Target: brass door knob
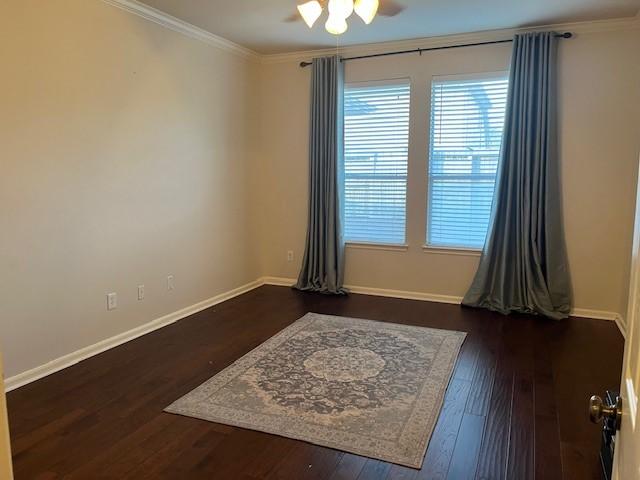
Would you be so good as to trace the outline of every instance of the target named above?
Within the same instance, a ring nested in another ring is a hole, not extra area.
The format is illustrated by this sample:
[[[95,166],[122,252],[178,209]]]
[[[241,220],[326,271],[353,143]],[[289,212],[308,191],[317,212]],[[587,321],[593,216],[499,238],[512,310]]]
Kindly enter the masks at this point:
[[[615,427],[618,431],[620,429],[622,413],[622,401],[620,397],[616,397],[616,405],[606,405],[600,396],[595,395],[590,398],[589,405],[589,412],[590,420],[594,423],[599,423],[604,419],[612,419],[615,423]]]

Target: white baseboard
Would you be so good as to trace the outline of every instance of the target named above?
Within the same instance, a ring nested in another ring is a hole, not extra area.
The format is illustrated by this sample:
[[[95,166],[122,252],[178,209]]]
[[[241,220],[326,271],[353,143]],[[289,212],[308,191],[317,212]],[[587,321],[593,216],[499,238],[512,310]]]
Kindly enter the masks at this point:
[[[579,308],[574,308],[571,312],[571,316],[580,317],[601,320],[611,321],[615,322],[616,325],[622,336],[626,339],[626,328],[624,318],[619,314],[615,312],[604,311],[600,310],[585,309]]]
[[[8,378],[5,382],[5,391],[10,391],[66,368],[86,359],[127,342],[180,320],[212,306],[240,295],[263,285],[262,278],[179,310],[151,321],[145,324],[58,358],[45,364]]]
[[[366,287],[354,285],[344,285],[351,293],[387,297],[396,298],[417,300],[439,302],[437,303],[460,304],[463,297],[427,293],[421,292],[417,292]],[[284,286],[290,286],[296,283],[296,279],[281,277],[263,277],[263,283],[267,285]]]
[[[461,304],[463,296],[458,296],[438,294],[423,292],[408,291],[376,288],[353,285],[344,285],[353,293],[396,298],[428,301],[451,304]],[[574,308],[570,313],[574,316],[602,320],[615,321],[621,328],[621,316],[615,312],[578,308]],[[289,286],[294,284],[296,280],[291,278],[277,277],[263,277],[263,283],[268,285],[285,286]]]
[[[260,279],[264,285],[283,286],[293,286],[297,281],[297,279],[282,277],[265,276]]]
[[[626,326],[626,322],[622,316],[618,315],[615,320],[616,325],[617,325],[620,332],[624,339],[626,340],[627,336]]]
[[[6,391],[10,391],[78,363],[86,359],[187,317],[205,309],[250,291],[263,285],[292,286],[297,280],[292,278],[266,276],[229,291],[220,294],[159,318],[140,326],[58,358],[43,365],[34,368],[6,379],[5,384]],[[451,304],[460,304],[463,297],[420,292],[376,288],[351,285],[345,285],[352,293],[386,297],[426,301]],[[614,321],[624,337],[626,333],[622,318],[618,313],[596,310],[576,308],[570,313],[574,316],[605,320]]]
[[[572,316],[587,318],[595,319],[612,321],[616,321],[616,319],[619,315],[617,313],[613,312],[597,310],[580,308],[573,308],[571,312]]]
[[[395,298],[415,300],[426,301],[450,304],[460,304],[462,300],[462,297],[456,296],[419,292],[376,288],[370,287],[365,287],[353,285],[345,285],[352,293]]]

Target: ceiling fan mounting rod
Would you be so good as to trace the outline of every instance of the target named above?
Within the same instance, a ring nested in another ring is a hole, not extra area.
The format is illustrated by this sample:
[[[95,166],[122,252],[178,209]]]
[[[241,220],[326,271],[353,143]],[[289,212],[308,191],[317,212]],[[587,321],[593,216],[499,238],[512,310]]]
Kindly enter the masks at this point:
[[[450,45],[425,48],[419,48],[407,50],[387,52],[374,54],[342,58],[341,61],[346,61],[388,56],[415,53],[423,54],[422,52],[457,48],[478,46],[496,44],[509,43],[513,41],[513,39],[507,39],[503,40],[498,40],[492,41]],[[574,35],[570,32],[565,32],[554,35],[558,38],[568,39]],[[306,67],[312,65],[312,62],[306,62],[304,61],[299,63],[300,67]]]

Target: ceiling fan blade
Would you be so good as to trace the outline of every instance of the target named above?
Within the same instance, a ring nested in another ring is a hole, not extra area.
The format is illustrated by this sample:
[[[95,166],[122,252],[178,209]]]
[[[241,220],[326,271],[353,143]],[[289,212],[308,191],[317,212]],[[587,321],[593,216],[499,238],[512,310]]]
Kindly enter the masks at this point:
[[[378,15],[390,17],[397,15],[406,9],[406,7],[400,4],[393,0],[380,0],[380,3],[378,11]]]
[[[304,20],[297,8],[293,13],[284,19],[283,21],[287,23],[291,23],[300,21],[304,21]],[[326,9],[327,5],[327,0],[317,0],[320,5],[321,6],[323,11]],[[302,4],[306,1],[304,0],[297,0],[298,5]]]
[[[377,14],[383,16],[391,17],[397,15],[403,11],[408,7],[400,4],[394,0],[379,0],[379,6]],[[287,23],[292,23],[302,21],[304,21],[298,11],[296,11],[284,19],[283,21]],[[323,10],[326,9],[326,0],[318,0],[323,8]],[[304,0],[299,0],[300,2]]]
[[[295,22],[302,21],[302,18],[298,12],[296,10],[296,12],[290,15],[283,20],[284,22],[289,23]]]

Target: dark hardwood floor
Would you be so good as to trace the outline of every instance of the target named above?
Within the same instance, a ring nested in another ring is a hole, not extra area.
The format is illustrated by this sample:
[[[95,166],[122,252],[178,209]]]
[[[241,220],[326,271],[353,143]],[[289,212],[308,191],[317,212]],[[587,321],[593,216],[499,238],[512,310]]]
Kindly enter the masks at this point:
[[[586,408],[588,396],[619,385],[623,341],[613,322],[574,318],[560,322],[526,316],[506,316],[444,304],[357,295],[341,298],[299,293],[284,287],[265,286],[185,319],[10,393],[8,403],[16,479],[295,479],[375,479],[379,480],[490,479],[598,479],[599,427],[588,423]],[[386,463],[285,438],[164,413],[162,409],[309,311],[464,331],[468,333],[421,471]]]

